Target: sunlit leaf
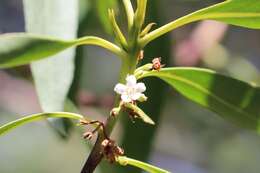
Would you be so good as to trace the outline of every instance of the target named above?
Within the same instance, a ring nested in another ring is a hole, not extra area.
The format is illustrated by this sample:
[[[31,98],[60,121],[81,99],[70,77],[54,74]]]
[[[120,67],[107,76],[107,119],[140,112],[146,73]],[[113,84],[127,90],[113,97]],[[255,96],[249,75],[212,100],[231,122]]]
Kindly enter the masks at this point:
[[[85,118],[81,115],[73,113],[63,112],[54,112],[52,113],[45,113],[35,114],[28,116],[26,116],[17,120],[11,122],[4,125],[0,127],[0,135],[1,135],[15,128],[28,123],[36,121],[41,120],[48,118],[66,118],[78,120],[84,119]]]
[[[118,163],[124,166],[129,165],[136,167],[137,167],[146,171],[150,173],[170,173],[170,172],[154,166],[147,163],[146,163],[133,159],[123,156],[119,156],[117,159]]]
[[[196,12],[188,17],[191,21],[192,20],[211,19],[225,22],[231,24],[245,27],[250,28],[254,28],[259,29],[260,27],[260,1],[258,0],[227,0],[227,1],[201,10],[197,12]]]
[[[14,67],[31,63],[31,62],[39,60],[50,57],[54,58],[51,56],[61,52],[70,47],[80,45],[94,45],[103,47],[115,53],[116,54],[120,54],[121,52],[120,48],[113,44],[103,39],[97,37],[89,36],[83,37],[79,39],[73,40],[57,39],[57,37],[53,37],[40,35],[36,34],[20,33],[13,33],[11,34],[4,34],[0,35],[0,68],[7,68]]]
[[[254,29],[260,29],[260,0],[226,0],[226,1],[200,10],[180,18],[170,23],[155,30],[144,37],[141,42],[145,45],[154,39],[174,29],[189,23],[201,20],[215,20],[219,21],[238,26]]]
[[[73,42],[72,42],[56,39],[49,37],[44,37],[36,35],[30,34],[21,33],[17,33],[15,34],[4,34],[0,36],[0,68],[4,68],[17,66],[27,64],[33,61],[39,60],[55,54],[73,45]]]
[[[143,75],[142,78],[152,76],[158,77],[166,82],[176,89],[176,90],[189,99],[217,113],[225,119],[235,123],[241,126],[258,131],[260,134],[260,109],[259,105],[260,101],[260,88],[233,78],[222,75],[210,70],[205,69],[193,68],[166,68],[158,72],[156,71],[149,72]]]
[[[31,63],[32,72],[40,104],[44,112],[64,111],[64,103],[73,80],[74,68],[75,48],[72,48],[55,55],[51,58]],[[65,4],[63,0],[23,0],[24,4],[25,20],[26,31],[30,33],[39,34],[58,37],[64,39],[75,39],[77,36],[79,8],[79,1],[71,0],[67,0]],[[58,130],[62,136],[65,136],[70,128],[69,123],[65,120],[59,119],[54,122],[51,122],[54,128]]]

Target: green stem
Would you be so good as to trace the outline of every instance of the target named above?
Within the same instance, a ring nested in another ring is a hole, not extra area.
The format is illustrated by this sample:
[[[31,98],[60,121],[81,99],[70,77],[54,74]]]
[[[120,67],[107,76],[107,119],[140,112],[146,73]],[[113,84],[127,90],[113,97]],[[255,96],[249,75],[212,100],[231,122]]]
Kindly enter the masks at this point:
[[[174,21],[163,26],[151,32],[145,36],[141,39],[139,41],[140,45],[144,46],[146,45],[153,40],[173,30],[179,27],[191,22],[192,20],[188,17],[190,16],[187,16],[183,17]]]
[[[128,45],[127,46],[127,42],[123,34],[116,21],[114,12],[111,8],[109,11],[109,17],[113,30],[113,32],[117,41],[119,42],[122,48],[127,49]]]
[[[134,18],[134,12],[131,2],[131,0],[123,0],[123,2],[125,9],[127,17],[128,25],[128,29],[129,31],[132,27]]]
[[[145,19],[146,12],[147,0],[137,0],[137,6],[138,6],[135,16],[135,22],[138,28],[141,30],[142,27]]]
[[[138,10],[136,17],[133,22],[134,22],[129,34],[130,38],[127,44],[129,46],[126,52],[110,43],[104,40],[98,40],[106,44],[104,48],[109,48],[109,50],[112,50],[117,53],[119,57],[120,57],[122,62],[121,69],[119,77],[119,81],[120,83],[124,83],[126,78],[128,74],[134,74],[137,64],[138,60],[138,56],[139,52],[143,49],[138,44],[138,40],[140,31],[144,20],[147,0],[138,0]],[[104,141],[105,137],[102,133],[100,133],[96,142],[81,172],[82,173],[92,173],[101,161],[103,157],[102,148],[102,142]],[[117,116],[110,115],[107,119],[105,125],[105,129],[107,136],[108,134],[109,137],[113,130],[115,125],[119,118],[122,113],[121,110]],[[118,95],[115,100],[115,107],[119,107],[120,103],[120,98]],[[127,1],[124,1],[125,5],[127,5]],[[101,45],[99,46],[103,46],[105,45]]]
[[[101,161],[103,157],[102,151],[102,147],[101,145],[105,137],[101,132],[98,136],[98,138],[90,154],[81,172],[82,173],[92,173]],[[120,74],[119,78],[119,82],[125,82],[125,79],[128,74],[133,74],[136,68],[137,60],[137,54],[139,53],[134,53],[132,57],[130,53],[128,57],[121,57],[122,61],[121,71]],[[105,125],[106,134],[110,136],[119,117],[122,113],[121,111],[119,114],[120,115],[114,116],[110,115],[107,119]],[[120,98],[118,95],[115,100],[115,107],[118,107],[120,103]]]
[[[134,47],[138,45],[139,47],[138,42],[139,38],[145,18],[147,2],[147,0],[137,0],[137,9],[134,16],[134,22],[132,28],[130,29],[129,36],[129,46],[130,46],[132,50],[138,49],[138,47]]]
[[[83,37],[79,39],[78,39],[75,41],[76,45],[94,45],[102,47],[114,53],[120,57],[124,57],[125,55],[125,53],[121,48],[114,44],[104,39],[98,37],[92,36],[85,36],[87,37]]]
[[[129,165],[137,167],[142,169],[148,172],[153,173],[170,173],[170,172],[157,167],[140,161],[133,159],[123,156],[121,156],[117,158],[118,163],[124,166]]]
[[[134,74],[135,69],[136,71],[137,58],[137,54],[136,57],[125,57],[123,61],[122,60],[122,65],[120,74],[119,79],[119,83],[124,83],[126,78],[128,74]],[[112,116],[109,116],[109,117],[106,124],[106,130],[109,135],[112,131],[117,121],[119,116],[120,116],[120,112],[116,117]],[[117,95],[115,101],[114,107],[118,107],[120,103],[120,96]]]
[[[140,45],[144,46],[146,45],[153,40],[175,29],[186,24],[197,21],[202,20],[216,18],[216,14],[202,14],[204,13],[206,9],[208,9],[223,5],[223,4],[228,2],[229,1],[224,1],[224,2],[216,4],[210,7],[199,10],[182,17],[167,24],[151,32],[141,39],[139,41]],[[221,17],[220,15],[219,17]],[[223,15],[222,17],[224,17]],[[236,15],[237,17],[237,14]]]
[[[84,117],[81,115],[73,113],[63,112],[51,112],[49,113],[42,113],[30,115],[16,120],[8,123],[2,126],[0,126],[0,135],[1,135],[19,126],[36,121],[48,118],[67,118],[79,120],[84,120]]]

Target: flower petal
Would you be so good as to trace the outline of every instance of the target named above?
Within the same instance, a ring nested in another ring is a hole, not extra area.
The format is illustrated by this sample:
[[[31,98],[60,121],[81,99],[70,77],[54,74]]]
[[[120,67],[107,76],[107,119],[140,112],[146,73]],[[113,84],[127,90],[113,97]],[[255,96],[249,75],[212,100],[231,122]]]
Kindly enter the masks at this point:
[[[126,78],[126,86],[132,87],[136,85],[137,81],[136,77],[133,75],[128,75]]]
[[[121,96],[121,100],[126,103],[128,103],[134,101],[126,94],[122,94]]]
[[[114,89],[115,92],[119,94],[124,94],[122,93],[126,92],[127,88],[125,85],[119,83],[119,84],[116,85]]]
[[[143,92],[146,90],[146,87],[144,83],[137,83],[135,87],[136,92],[142,93]]]
[[[134,93],[131,97],[132,100],[137,100],[142,96],[144,95],[141,93]]]

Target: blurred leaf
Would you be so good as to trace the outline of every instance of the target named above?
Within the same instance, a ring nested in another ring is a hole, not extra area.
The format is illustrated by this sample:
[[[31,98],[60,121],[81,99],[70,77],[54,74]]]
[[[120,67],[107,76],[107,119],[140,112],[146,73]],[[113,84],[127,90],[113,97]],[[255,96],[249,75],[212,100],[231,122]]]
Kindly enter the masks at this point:
[[[146,171],[150,173],[170,173],[170,172],[154,166],[147,163],[146,163],[133,159],[123,156],[119,156],[117,159],[118,163],[124,166],[129,165],[136,167],[137,167]]]
[[[117,54],[121,50],[116,46],[107,41],[97,37],[89,36],[84,37],[74,40],[64,40],[53,37],[46,36],[34,34],[20,33],[13,33],[11,34],[4,34],[0,35],[0,68],[6,68],[15,67],[20,65],[24,65],[32,62],[46,58],[50,58],[49,60],[56,57],[54,55],[70,47],[80,45],[85,45],[89,44],[101,46],[110,50]],[[62,66],[62,69],[65,70],[68,66]],[[51,68],[47,68],[50,70]],[[45,71],[45,73],[49,70]]]
[[[72,39],[76,38],[78,23],[78,1],[70,0],[65,3],[61,0],[41,0],[37,1],[31,0],[24,0],[25,16],[26,26],[26,30],[31,33],[39,34],[43,34],[49,36],[53,36],[58,37],[64,39]],[[40,100],[41,105],[44,111],[59,111],[63,110],[65,99],[73,77],[74,65],[74,50],[70,49],[57,55],[51,59],[36,62],[32,64],[32,70],[38,93]],[[57,84],[57,79],[59,81]]]
[[[61,40],[49,37],[45,37],[32,34],[18,33],[14,34],[5,34],[1,35],[0,40],[0,67],[3,68],[13,67],[30,63],[30,62],[38,60],[49,57],[50,56],[62,51],[67,48],[73,45],[74,43],[69,41]]]
[[[260,109],[259,105],[260,101],[260,87],[255,87],[247,83],[222,75],[210,70],[195,68],[166,68],[158,72],[156,71],[149,72],[143,75],[142,78],[152,76],[158,77],[165,81],[186,97],[191,100],[217,113],[224,118],[241,126],[251,129],[256,130],[260,133]]]
[[[70,49],[56,55],[50,59],[48,59],[32,63],[31,66],[32,72],[38,95],[40,104],[44,112],[63,111],[64,109],[64,104],[72,82],[74,73],[74,63],[75,49]],[[42,34],[50,36],[55,36],[64,39],[74,39],[77,35],[79,8],[78,1],[72,0],[67,0],[65,4],[63,0],[24,0],[25,21],[26,25],[26,31],[31,33]],[[50,119],[51,124],[63,137],[69,128],[69,124],[64,120],[53,120],[54,122]]]
[[[239,26],[243,26],[243,27],[259,29],[260,27],[260,1],[258,0],[252,0],[248,1],[244,0],[228,0],[226,1],[201,10],[192,14],[188,17],[190,21],[191,20],[194,20],[211,19],[220,21]]]
[[[260,29],[260,0],[227,0],[217,4],[200,10],[180,18],[155,30],[144,37],[141,42],[145,45],[154,39],[174,29],[189,23],[201,20],[215,20],[219,21],[238,26],[255,29]]]
[[[117,0],[96,0],[97,10],[98,14],[97,14],[100,20],[102,25],[106,32],[110,33],[112,32],[112,28],[110,23],[108,13],[108,9],[114,9],[116,8],[118,4],[117,5]]]
[[[83,119],[85,118],[81,115],[73,113],[63,112],[55,112],[51,113],[45,113],[35,114],[21,118],[19,119],[6,124],[0,127],[0,135],[2,135],[7,132],[19,126],[32,122],[39,120],[42,120],[48,118],[67,118],[79,120]]]
[[[79,24],[78,31],[79,33],[81,23],[84,22],[85,22],[86,18],[87,17],[90,10],[91,4],[88,0],[79,0]]]
[[[64,107],[64,111],[68,112],[79,113],[80,113],[80,111],[77,107],[70,99],[66,99],[65,106]]]
[[[81,87],[82,79],[82,78],[86,77],[83,75],[85,75],[82,71],[84,67],[84,63],[87,58],[87,55],[85,47],[81,46],[80,46],[76,48],[75,67],[74,77],[68,96],[70,100],[76,104],[77,104],[77,100],[78,92]],[[78,28],[78,32],[77,37],[79,38],[85,36],[87,33],[87,29],[89,29],[93,27],[93,25],[91,25],[91,21],[90,18],[92,10],[90,1],[84,0],[80,0],[80,20]],[[92,27],[87,27],[90,26]]]

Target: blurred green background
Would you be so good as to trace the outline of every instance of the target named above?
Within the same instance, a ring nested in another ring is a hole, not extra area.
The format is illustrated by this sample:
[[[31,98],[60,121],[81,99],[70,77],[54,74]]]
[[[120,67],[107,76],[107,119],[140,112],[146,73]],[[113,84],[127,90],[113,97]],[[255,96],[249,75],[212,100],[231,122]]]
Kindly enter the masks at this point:
[[[223,120],[215,114],[187,100],[157,80],[153,79],[149,81],[147,94],[151,98],[143,108],[157,121],[156,127],[151,127],[138,122],[134,124],[129,123],[129,119],[125,118],[118,124],[113,135],[125,149],[128,156],[145,161],[146,159],[151,163],[176,173],[258,173],[260,169],[260,138],[256,133],[239,128]],[[161,56],[163,62],[168,66],[196,66],[209,68],[245,81],[260,84],[259,70],[260,66],[260,31],[240,28],[210,21],[192,24],[180,28],[160,39],[146,48],[145,53],[145,60],[149,61],[155,57]],[[76,173],[80,171],[89,152],[88,144],[92,142],[82,140],[79,131],[74,128],[67,139],[60,138],[46,122],[38,122],[21,127],[4,136],[0,136],[0,173],[55,173],[59,172],[68,173]],[[76,79],[71,91],[70,95],[83,113],[97,119],[104,119],[111,108],[113,101],[113,88],[117,81],[120,62],[108,52],[96,47],[82,47],[77,50],[77,64]],[[28,65],[14,69],[0,71],[0,125],[17,118],[21,115],[40,112]],[[213,0],[149,0],[147,23],[154,22],[160,25],[196,10],[221,1]],[[106,7],[104,1],[94,0],[80,0],[81,6],[79,35],[97,35],[111,40],[109,26],[106,22]],[[0,0],[0,33],[15,32],[24,32],[24,25],[22,0]],[[122,13],[122,6],[120,2],[107,5],[116,8],[120,25],[126,29],[125,17]],[[137,172],[137,170],[123,168],[120,172]]]

